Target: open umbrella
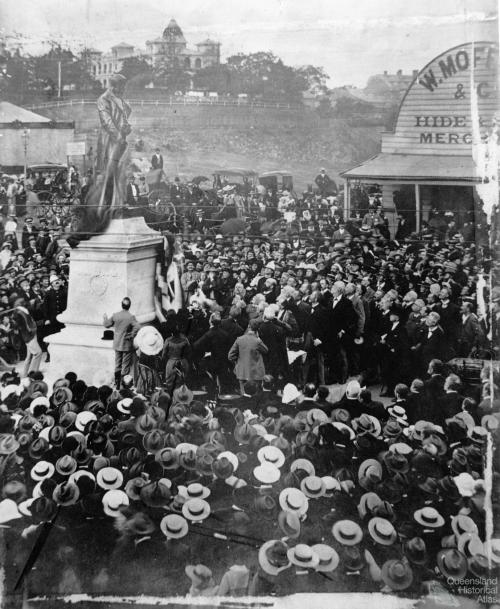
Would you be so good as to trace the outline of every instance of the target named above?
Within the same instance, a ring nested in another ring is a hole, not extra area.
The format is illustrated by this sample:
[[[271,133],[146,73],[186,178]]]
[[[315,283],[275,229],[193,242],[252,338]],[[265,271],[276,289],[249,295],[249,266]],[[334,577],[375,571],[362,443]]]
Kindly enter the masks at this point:
[[[191,181],[193,183],[197,185],[199,185],[201,182],[210,181],[210,178],[200,175],[199,176],[195,176]]]
[[[242,233],[245,232],[247,226],[245,221],[238,218],[231,218],[227,220],[220,226],[219,231],[220,233],[225,235]]]

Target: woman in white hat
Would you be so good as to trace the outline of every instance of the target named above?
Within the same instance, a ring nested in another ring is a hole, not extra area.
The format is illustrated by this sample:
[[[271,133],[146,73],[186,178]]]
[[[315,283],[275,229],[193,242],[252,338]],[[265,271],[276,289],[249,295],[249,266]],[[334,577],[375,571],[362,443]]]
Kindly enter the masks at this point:
[[[155,327],[151,326],[143,326],[138,332],[134,340],[134,344],[137,349],[137,355],[136,388],[137,392],[146,396],[150,396],[156,387],[160,386],[161,354],[163,347],[163,340],[161,335]]]

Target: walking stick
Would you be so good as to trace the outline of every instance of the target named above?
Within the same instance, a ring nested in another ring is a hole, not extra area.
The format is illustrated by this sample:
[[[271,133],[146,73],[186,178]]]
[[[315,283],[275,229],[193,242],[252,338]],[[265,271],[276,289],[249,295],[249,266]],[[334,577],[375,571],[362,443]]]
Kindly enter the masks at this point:
[[[34,545],[26,563],[14,587],[14,591],[18,589],[23,581],[29,574],[34,566],[43,548],[59,514],[60,506],[58,506],[56,513],[51,521],[45,522],[43,524],[42,529]]]

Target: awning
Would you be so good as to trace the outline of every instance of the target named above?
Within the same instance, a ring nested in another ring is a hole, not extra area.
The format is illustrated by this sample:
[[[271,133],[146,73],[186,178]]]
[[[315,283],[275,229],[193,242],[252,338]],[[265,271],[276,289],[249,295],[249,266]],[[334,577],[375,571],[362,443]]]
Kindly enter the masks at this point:
[[[342,178],[380,180],[410,180],[415,181],[434,180],[455,182],[462,181],[480,182],[480,180],[475,174],[472,157],[453,156],[398,154],[381,153],[364,162],[342,173]]]

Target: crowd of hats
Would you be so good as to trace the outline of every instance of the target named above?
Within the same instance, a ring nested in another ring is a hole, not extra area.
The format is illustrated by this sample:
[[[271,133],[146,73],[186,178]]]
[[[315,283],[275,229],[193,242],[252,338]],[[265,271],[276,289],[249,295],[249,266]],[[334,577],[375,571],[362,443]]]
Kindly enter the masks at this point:
[[[71,372],[50,389],[45,382],[28,379],[1,388],[2,410],[0,417],[0,463],[2,470],[0,524],[20,535],[65,514],[66,522],[109,522],[110,530],[118,525],[133,539],[179,540],[194,535],[221,535],[232,545],[247,544],[249,562],[253,561],[265,577],[278,578],[285,572],[323,573],[335,587],[336,573],[363,577],[375,567],[380,576],[368,576],[372,590],[385,586],[394,591],[415,592],[422,580],[439,577],[448,585],[466,576],[485,577],[500,565],[500,539],[486,543],[484,466],[488,435],[484,427],[471,425],[459,439],[430,420],[407,425],[405,409],[390,408],[386,424],[366,413],[354,419],[342,408],[333,408],[330,418],[321,409],[300,410],[301,395],[274,397],[274,403],[245,410],[200,401],[185,384],[169,395],[159,390],[148,401],[131,388],[119,392],[107,386],[88,386]],[[279,414],[283,401],[287,401],[287,414]],[[199,564],[207,562],[201,552]]]

